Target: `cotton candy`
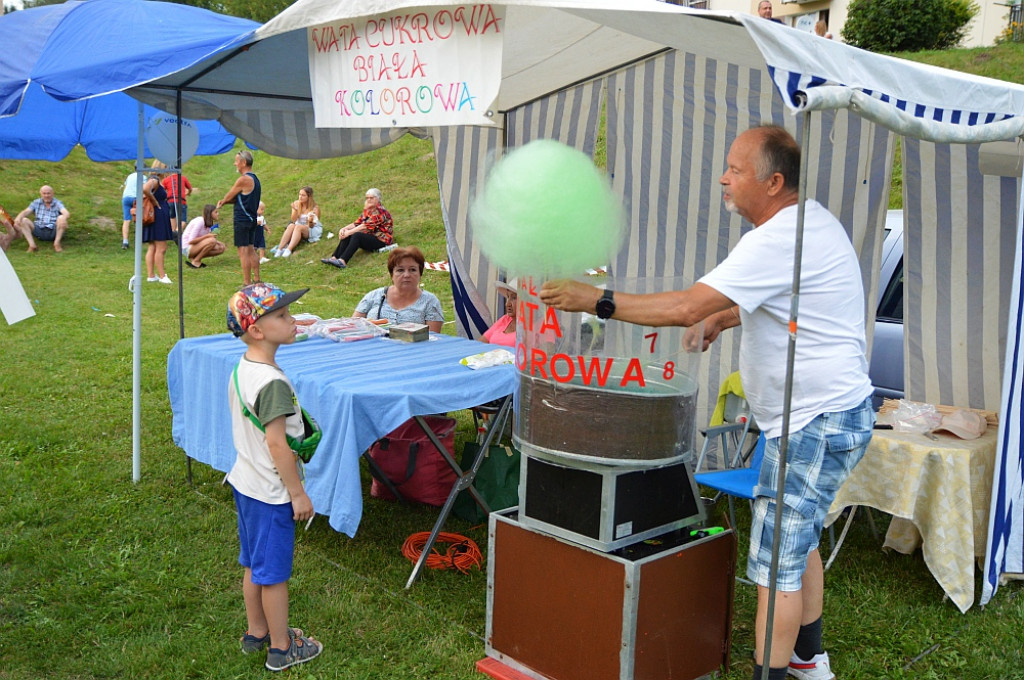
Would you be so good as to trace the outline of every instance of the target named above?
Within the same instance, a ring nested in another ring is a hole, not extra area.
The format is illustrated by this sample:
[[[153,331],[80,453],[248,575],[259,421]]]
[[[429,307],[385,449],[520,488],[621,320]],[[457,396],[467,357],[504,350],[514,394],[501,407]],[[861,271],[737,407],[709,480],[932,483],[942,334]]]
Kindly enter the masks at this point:
[[[578,276],[588,269],[609,265],[622,244],[626,225],[625,210],[606,177],[585,154],[553,140],[537,140],[511,152],[495,165],[470,207],[470,220],[475,242],[491,262],[513,275],[528,275],[549,278]]]

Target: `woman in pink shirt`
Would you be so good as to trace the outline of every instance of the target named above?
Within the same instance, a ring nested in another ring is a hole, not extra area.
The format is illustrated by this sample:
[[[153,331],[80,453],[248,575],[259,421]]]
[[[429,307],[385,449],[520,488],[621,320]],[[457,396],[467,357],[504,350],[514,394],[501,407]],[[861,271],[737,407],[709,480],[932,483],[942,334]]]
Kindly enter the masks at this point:
[[[483,335],[483,340],[490,343],[511,347],[515,347],[516,333],[517,283],[517,278],[506,281],[496,281],[494,286],[501,291],[505,298],[505,314],[496,321]]]

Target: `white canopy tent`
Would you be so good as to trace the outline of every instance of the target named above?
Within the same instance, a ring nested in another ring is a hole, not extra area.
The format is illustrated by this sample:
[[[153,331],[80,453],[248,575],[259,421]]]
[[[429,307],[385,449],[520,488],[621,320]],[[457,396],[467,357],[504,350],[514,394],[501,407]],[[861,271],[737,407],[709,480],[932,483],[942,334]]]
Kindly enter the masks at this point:
[[[997,408],[1002,416],[984,600],[992,596],[1000,573],[1024,571],[1024,503],[1019,436],[1022,384],[1019,362],[1021,217],[1020,180],[982,174],[980,143],[1017,137],[1024,129],[1024,88],[872,54],[746,15],[689,10],[649,0],[506,0],[504,7],[501,88],[489,107],[495,126],[417,130],[434,138],[460,332],[475,337],[491,318],[485,302],[495,271],[474,248],[465,209],[488,164],[503,148],[550,136],[592,150],[602,107],[607,109],[608,167],[632,217],[630,245],[610,267],[612,278],[697,278],[720,260],[742,232],[741,221],[722,211],[717,182],[728,145],[741,130],[763,121],[800,127],[786,112],[822,108],[811,120],[809,193],[842,218],[860,255],[867,290],[873,292],[896,135],[904,136],[906,209],[907,283],[905,290],[908,396],[937,403]],[[134,86],[131,95],[170,111],[179,96],[185,118],[216,118],[230,131],[272,154],[305,159],[356,153],[388,143],[410,131],[405,128],[319,129],[314,126],[308,59],[309,28],[448,5],[428,0],[300,0],[254,33],[252,40],[176,73]],[[735,364],[736,338],[729,338],[713,351],[703,390],[714,389]]]

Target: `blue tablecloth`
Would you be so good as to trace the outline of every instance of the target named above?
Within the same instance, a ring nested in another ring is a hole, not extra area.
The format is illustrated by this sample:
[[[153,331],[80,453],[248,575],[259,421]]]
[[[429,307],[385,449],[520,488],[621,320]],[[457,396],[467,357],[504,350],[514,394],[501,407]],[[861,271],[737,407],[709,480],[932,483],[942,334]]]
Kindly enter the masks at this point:
[[[429,342],[407,343],[382,338],[340,344],[319,337],[279,348],[276,361],[293,382],[301,405],[319,421],[324,436],[313,460],[306,467],[306,489],[318,514],[328,515],[331,527],[354,537],[363,511],[358,459],[371,444],[413,416],[468,408],[513,393],[518,378],[512,364],[472,371],[458,362],[461,358],[494,348],[485,344],[460,338],[432,334]],[[230,334],[183,339],[172,348],[168,358],[168,386],[173,417],[172,439],[189,456],[226,473],[232,467],[235,457],[227,396],[231,371],[245,351],[245,344]]]

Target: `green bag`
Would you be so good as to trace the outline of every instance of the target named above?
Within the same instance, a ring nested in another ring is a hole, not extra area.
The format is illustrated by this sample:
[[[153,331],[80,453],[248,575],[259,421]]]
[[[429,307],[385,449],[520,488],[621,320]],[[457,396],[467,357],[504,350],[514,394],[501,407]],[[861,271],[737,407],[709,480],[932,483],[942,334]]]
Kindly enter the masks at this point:
[[[309,463],[319,444],[322,436],[322,432],[318,424],[308,412],[299,405],[303,422],[304,432],[302,438],[298,439],[286,434],[286,442],[294,453],[304,463]],[[260,431],[265,433],[265,428],[258,418],[252,413],[243,400],[238,383],[238,365],[233,370],[233,382],[241,407],[242,412]]]
[[[520,452],[512,446],[491,445],[475,477],[474,486],[493,511],[502,510],[519,504]],[[453,507],[454,514],[460,518],[474,524],[486,521],[487,517],[468,491],[464,490],[457,497]],[[464,445],[461,466],[464,471],[471,469],[480,449],[476,442],[468,442]]]

